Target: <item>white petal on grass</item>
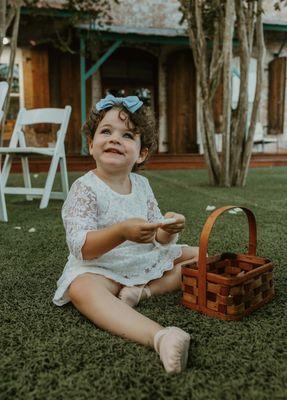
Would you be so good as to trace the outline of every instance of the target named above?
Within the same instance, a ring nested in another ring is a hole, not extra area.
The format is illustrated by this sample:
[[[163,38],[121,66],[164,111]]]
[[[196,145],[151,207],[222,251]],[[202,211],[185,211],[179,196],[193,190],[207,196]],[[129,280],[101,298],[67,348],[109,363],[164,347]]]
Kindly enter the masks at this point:
[[[211,211],[215,209],[217,207],[210,205],[209,204],[206,208],[206,211]]]
[[[23,229],[19,226],[15,226],[14,229],[19,230]]]
[[[30,233],[32,233],[36,231],[36,229],[32,227],[33,228],[31,228],[27,231]]]
[[[240,208],[235,208],[228,211],[230,214],[236,214],[244,211]]]
[[[33,174],[34,179],[35,178],[38,178],[39,175],[37,174]]]

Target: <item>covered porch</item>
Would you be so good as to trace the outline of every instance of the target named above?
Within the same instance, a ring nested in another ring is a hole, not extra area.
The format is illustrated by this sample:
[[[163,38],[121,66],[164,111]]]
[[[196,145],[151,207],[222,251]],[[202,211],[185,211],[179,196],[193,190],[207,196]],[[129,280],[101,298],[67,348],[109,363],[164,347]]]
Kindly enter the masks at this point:
[[[206,168],[206,166],[203,155],[197,154],[154,154],[150,159],[145,166],[145,170],[164,170],[187,169],[201,169]],[[250,166],[253,168],[260,167],[264,167],[287,166],[287,152],[280,152],[276,153],[254,153],[251,158],[251,162]],[[91,156],[84,155],[67,155],[67,165],[69,171],[86,171],[95,168],[95,163]],[[29,168],[32,173],[47,172],[50,164],[49,165],[50,160],[43,157],[31,157],[29,160]],[[13,172],[18,173],[22,171],[21,159],[15,159],[13,163],[12,170]]]

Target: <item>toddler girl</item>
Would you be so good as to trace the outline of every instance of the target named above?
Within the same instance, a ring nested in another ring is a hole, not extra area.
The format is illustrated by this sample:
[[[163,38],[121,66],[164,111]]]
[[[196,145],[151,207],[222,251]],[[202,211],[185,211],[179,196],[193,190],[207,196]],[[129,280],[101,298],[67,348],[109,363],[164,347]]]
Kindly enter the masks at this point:
[[[185,217],[172,211],[162,216],[151,188],[146,178],[134,172],[139,166],[143,165],[154,148],[157,138],[153,113],[135,96],[119,98],[109,95],[96,104],[96,109],[92,110],[84,127],[88,140],[90,153],[96,162],[96,168],[75,181],[72,186],[63,207],[62,214],[70,254],[63,273],[58,282],[56,292],[53,300],[56,305],[61,306],[71,301],[76,308],[97,326],[119,336],[154,348],[159,355],[167,372],[177,373],[186,368],[190,338],[189,334],[176,327],[163,327],[138,312],[133,308],[143,299],[179,289],[181,285],[181,262],[188,259],[198,260],[198,248],[176,245],[178,234],[184,227]],[[164,223],[165,218],[171,219],[168,223]]]

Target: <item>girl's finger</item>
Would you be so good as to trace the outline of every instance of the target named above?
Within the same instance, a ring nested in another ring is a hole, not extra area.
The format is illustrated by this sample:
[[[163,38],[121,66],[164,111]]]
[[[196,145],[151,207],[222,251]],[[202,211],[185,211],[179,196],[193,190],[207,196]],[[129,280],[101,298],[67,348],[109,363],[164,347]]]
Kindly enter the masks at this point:
[[[158,228],[158,226],[154,226],[150,227],[143,227],[141,230],[142,234],[143,233],[155,232]]]
[[[171,229],[166,229],[165,231],[170,234],[177,233],[183,230],[181,229],[183,228],[175,228]]]
[[[153,242],[154,237],[152,236],[148,237],[146,237],[141,239],[141,243],[149,243]]]
[[[162,223],[150,223],[144,228],[150,229],[148,230],[153,230],[157,229],[162,226]]]
[[[176,230],[182,230],[184,227],[184,225],[175,225],[177,226],[167,227],[164,229],[167,233],[168,232]]]
[[[141,238],[146,239],[155,237],[155,232],[153,233],[149,233],[151,232],[143,234],[142,233]]]

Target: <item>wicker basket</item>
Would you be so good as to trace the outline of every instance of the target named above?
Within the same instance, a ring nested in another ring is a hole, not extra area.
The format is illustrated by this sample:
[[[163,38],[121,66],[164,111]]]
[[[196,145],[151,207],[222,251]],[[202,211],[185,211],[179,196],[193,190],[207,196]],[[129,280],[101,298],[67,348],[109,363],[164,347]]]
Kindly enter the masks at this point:
[[[188,262],[183,263],[182,268],[182,283],[183,295],[182,304],[187,307],[205,314],[225,320],[239,320],[270,301],[275,296],[272,273],[274,265],[270,260],[256,256],[256,223],[254,215],[250,210],[244,207],[239,207],[244,211],[247,216],[249,224],[249,243],[248,254],[228,253],[224,253],[210,257],[206,257],[207,252],[209,235],[216,220],[220,215],[226,211],[235,208],[239,208],[236,206],[225,206],[214,211],[208,218],[203,228],[200,239],[199,261],[194,263]]]

